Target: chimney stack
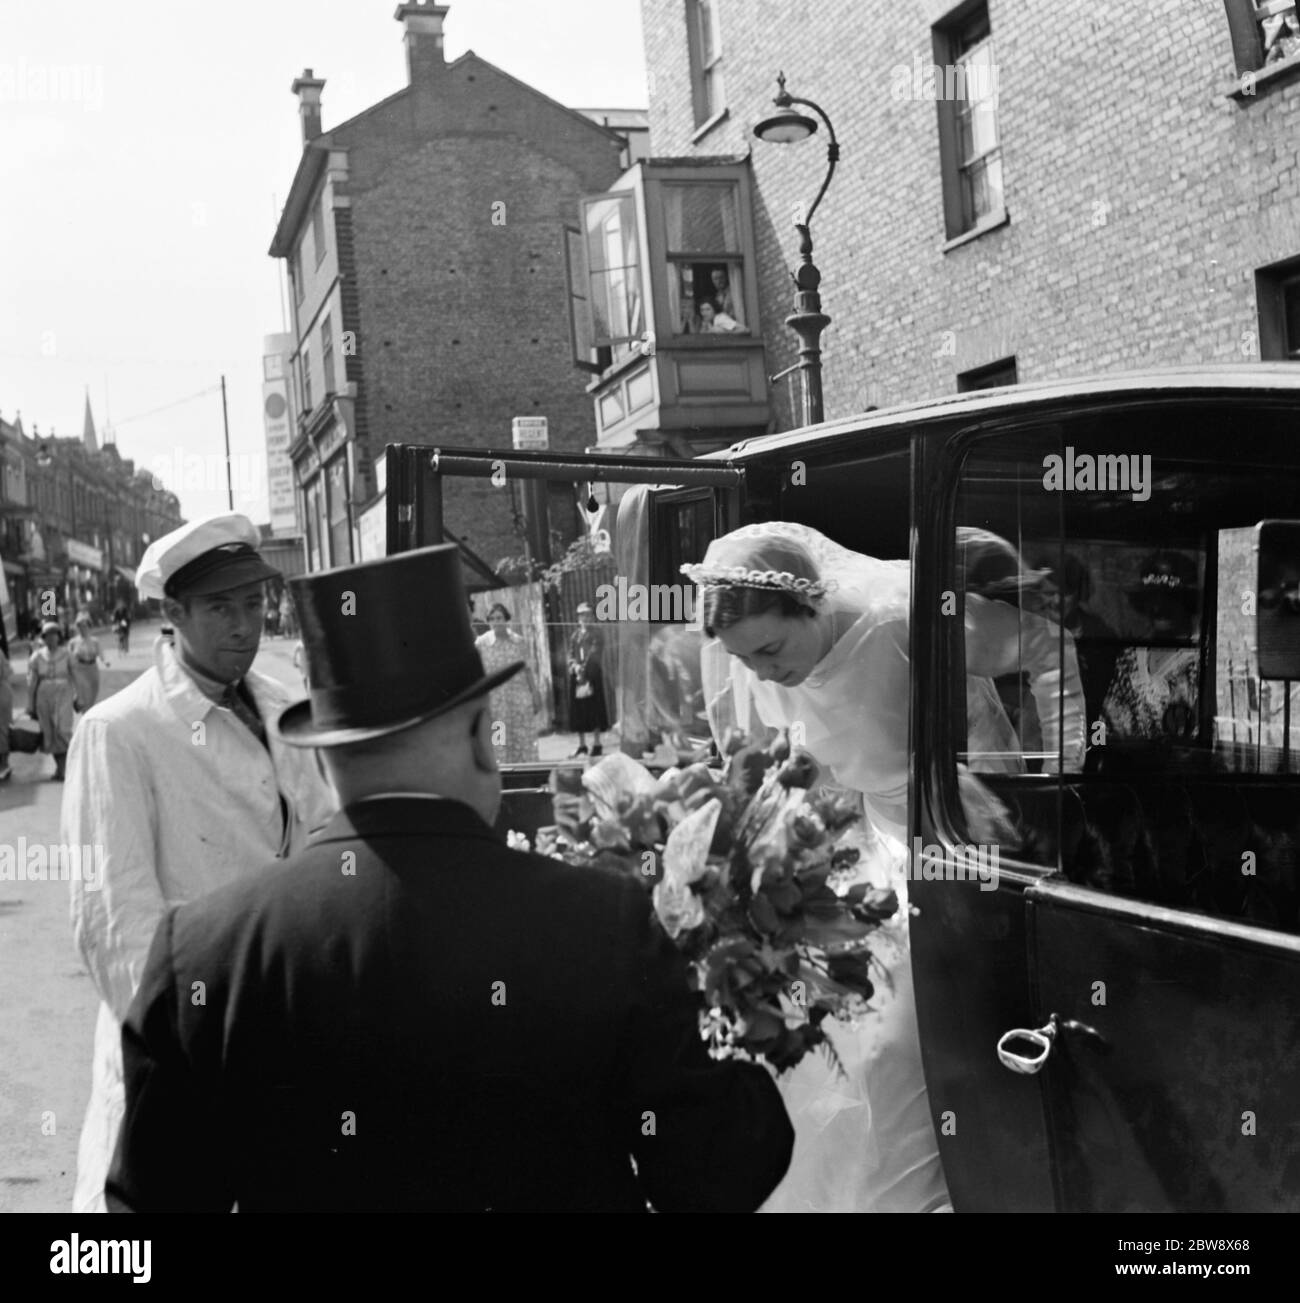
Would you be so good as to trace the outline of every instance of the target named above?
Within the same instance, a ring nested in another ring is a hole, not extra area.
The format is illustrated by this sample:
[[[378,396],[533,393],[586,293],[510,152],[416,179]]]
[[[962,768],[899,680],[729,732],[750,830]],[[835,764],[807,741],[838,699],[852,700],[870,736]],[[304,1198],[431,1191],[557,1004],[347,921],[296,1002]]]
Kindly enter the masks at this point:
[[[321,93],[326,81],[322,79],[315,79],[311,68],[306,68],[301,76],[292,83],[291,92],[298,97],[304,146],[322,134],[321,103]]]
[[[417,85],[440,73],[446,67],[443,40],[443,22],[449,10],[449,5],[431,4],[417,0],[399,6],[394,15],[396,20],[403,22],[405,29],[405,43],[409,84]]]

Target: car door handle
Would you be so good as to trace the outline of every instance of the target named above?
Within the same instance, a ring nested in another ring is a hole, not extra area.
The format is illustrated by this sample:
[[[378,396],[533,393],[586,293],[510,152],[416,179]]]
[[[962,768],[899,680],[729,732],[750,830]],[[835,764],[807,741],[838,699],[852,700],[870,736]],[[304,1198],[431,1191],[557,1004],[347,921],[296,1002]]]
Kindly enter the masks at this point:
[[[997,1044],[997,1052],[1000,1062],[1011,1071],[1026,1075],[1037,1074],[1046,1062],[1054,1046],[1058,1032],[1065,1030],[1082,1034],[1096,1049],[1109,1049],[1107,1042],[1095,1028],[1072,1019],[1063,1019],[1056,1013],[1052,1013],[1046,1023],[1039,1029],[1014,1028],[1003,1034]],[[1033,1053],[1027,1053],[1010,1048],[1019,1041]]]

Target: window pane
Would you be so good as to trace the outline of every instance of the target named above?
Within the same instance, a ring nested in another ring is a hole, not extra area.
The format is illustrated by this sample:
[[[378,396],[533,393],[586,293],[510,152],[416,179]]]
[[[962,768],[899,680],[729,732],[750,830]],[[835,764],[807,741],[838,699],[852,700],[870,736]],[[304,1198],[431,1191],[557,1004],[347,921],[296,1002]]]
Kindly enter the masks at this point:
[[[954,544],[954,575],[964,614],[950,636],[962,637],[963,679],[955,684],[954,710],[965,702],[965,722],[956,759],[965,835],[972,844],[992,843],[1033,863],[1056,865],[1061,774],[1082,770],[1086,743],[1085,699],[1074,642],[1041,592],[1045,562],[1060,546],[1059,501],[1043,485],[1043,458],[1058,442],[1051,432],[1030,432],[982,441],[962,469]]]
[[[1300,355],[1300,279],[1296,279],[1283,286],[1285,349],[1292,356]]]
[[[329,512],[332,565],[336,566],[350,563],[351,556],[348,508],[346,455],[339,455],[328,468],[329,484]]]
[[[972,104],[984,104],[996,99],[996,69],[993,62],[991,45],[986,43],[960,62],[961,72],[961,91],[966,101]]]
[[[696,7],[699,45],[702,65],[706,68],[711,64],[715,56],[715,18],[712,0],[697,0]]]
[[[716,63],[711,67],[705,70],[702,81],[704,93],[705,121],[720,112],[725,104],[725,96],[723,86],[723,75],[720,63]]]
[[[964,815],[1011,822],[1018,856],[1062,871],[1072,882],[1114,894],[1298,931],[1300,925],[1293,882],[1300,821],[1295,756],[1300,745],[1300,693],[1289,683],[1260,679],[1257,655],[1255,521],[1292,514],[1297,458],[1290,414],[1186,402],[1175,407],[1064,417],[1055,426],[1002,434],[978,444],[962,469],[956,573],[966,606],[966,750],[954,757],[978,783],[962,787]],[[1071,738],[1071,658],[1081,687],[1086,740],[1083,770],[1068,763],[1049,773],[1055,733]],[[1052,665],[1051,643],[1058,644],[1060,689],[1035,693],[1033,677]],[[976,676],[992,679],[997,701],[970,688]],[[1221,456],[1225,444],[1238,450],[1230,463]],[[997,746],[1000,735],[1020,747]]]
[[[995,110],[990,102],[984,102],[974,107],[970,113],[968,126],[969,138],[966,157],[984,155],[996,147],[998,139]]]
[[[732,184],[667,185],[662,186],[667,245],[669,254],[739,252],[741,247],[737,211],[736,189]]]
[[[626,195],[605,199],[584,201],[588,261],[591,290],[590,303],[597,345],[639,338],[644,330],[644,312],[641,288],[634,201],[632,196]]]
[[[986,160],[985,167],[985,186],[987,206],[984,212],[988,214],[999,212],[1004,207],[1002,172],[1002,163],[1000,153]]]
[[[588,285],[582,262],[583,243],[580,232],[571,228],[565,228],[565,247],[569,286],[570,326],[573,360],[586,367],[592,364],[595,345],[595,332],[588,292]]]

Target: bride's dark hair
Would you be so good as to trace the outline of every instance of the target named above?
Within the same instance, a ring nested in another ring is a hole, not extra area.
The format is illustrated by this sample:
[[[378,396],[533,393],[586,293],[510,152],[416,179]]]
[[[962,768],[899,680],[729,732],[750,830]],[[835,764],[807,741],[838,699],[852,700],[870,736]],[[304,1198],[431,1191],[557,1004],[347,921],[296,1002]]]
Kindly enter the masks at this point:
[[[718,584],[705,587],[702,605],[702,621],[706,637],[716,637],[716,630],[728,628],[744,619],[776,611],[785,618],[812,617],[815,613],[812,607],[789,592],[767,587]],[[788,575],[795,579],[814,581],[820,578],[816,565],[808,551],[795,540],[777,537],[763,538],[756,546],[754,540],[744,537],[725,540],[715,555],[715,564],[741,566]]]
[[[768,589],[718,586],[707,588],[703,596],[702,619],[705,635],[711,638],[717,636],[717,631],[731,627],[744,619],[776,611],[785,618],[813,617],[815,610],[788,593]]]

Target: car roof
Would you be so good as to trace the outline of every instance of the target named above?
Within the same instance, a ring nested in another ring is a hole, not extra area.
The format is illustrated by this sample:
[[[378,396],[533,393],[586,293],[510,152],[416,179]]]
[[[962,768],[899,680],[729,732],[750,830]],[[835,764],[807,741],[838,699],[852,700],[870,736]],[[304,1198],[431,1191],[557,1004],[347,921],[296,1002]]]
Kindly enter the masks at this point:
[[[1180,366],[1066,379],[1054,379],[944,396],[883,409],[876,409],[814,426],[744,439],[726,448],[702,455],[699,460],[726,460],[831,439],[838,435],[884,433],[897,427],[943,418],[981,417],[1007,411],[1030,410],[1085,399],[1173,396],[1198,394],[1279,393],[1300,396],[1300,364],[1284,361]]]

